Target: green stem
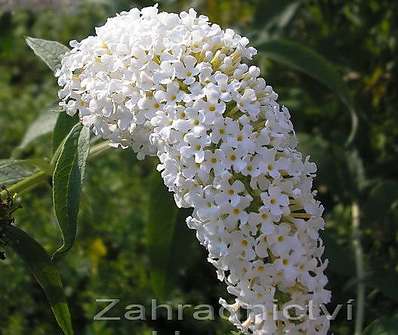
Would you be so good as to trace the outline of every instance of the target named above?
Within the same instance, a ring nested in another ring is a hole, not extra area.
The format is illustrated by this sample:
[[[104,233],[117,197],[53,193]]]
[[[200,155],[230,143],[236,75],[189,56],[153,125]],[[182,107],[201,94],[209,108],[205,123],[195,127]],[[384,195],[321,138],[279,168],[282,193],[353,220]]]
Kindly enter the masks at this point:
[[[41,184],[47,180],[51,175],[43,171],[39,171],[32,175],[27,177],[20,181],[12,185],[5,190],[0,192],[0,199],[6,198],[8,194],[7,191],[13,194],[17,194],[15,193],[21,194],[33,189]],[[100,156],[104,153],[111,149],[109,142],[102,142],[90,148],[88,159],[90,161]]]
[[[364,281],[365,279],[364,262],[363,255],[363,251],[361,243],[360,226],[360,208],[357,202],[353,201],[351,209],[352,213],[352,224],[353,244],[355,255],[357,278],[358,283],[357,286],[357,307],[355,325],[355,335],[362,335],[362,331],[363,327],[365,310],[365,296],[366,290]]]
[[[99,157],[106,152],[112,149],[112,147],[110,146],[108,141],[106,141],[96,145],[91,148],[89,153],[88,160],[91,161]]]
[[[14,184],[8,188],[7,187],[8,192],[21,194],[29,190],[30,190],[43,182],[47,179],[48,175],[48,174],[42,171],[40,171]],[[6,191],[2,191],[0,194],[2,199],[4,195],[7,195]]]

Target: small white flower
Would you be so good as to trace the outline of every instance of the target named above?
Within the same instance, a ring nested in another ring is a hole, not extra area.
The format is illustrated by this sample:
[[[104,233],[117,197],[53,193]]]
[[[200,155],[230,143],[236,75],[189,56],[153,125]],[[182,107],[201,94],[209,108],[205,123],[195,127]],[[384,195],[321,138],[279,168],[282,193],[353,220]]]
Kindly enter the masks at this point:
[[[183,99],[184,93],[180,89],[178,84],[174,82],[169,82],[166,87],[166,91],[160,90],[158,90],[155,94],[155,98],[159,101],[164,102],[169,105],[174,105],[181,101]]]
[[[242,148],[235,148],[235,149],[226,145],[222,145],[221,148],[225,153],[226,159],[226,166],[235,170],[233,171],[239,172],[243,170],[246,166],[246,163],[243,158],[243,153],[241,149]]]
[[[177,78],[182,79],[185,84],[190,85],[195,82],[195,79],[197,75],[198,75],[200,71],[198,67],[196,66],[197,62],[196,58],[192,56],[188,55],[183,57],[181,62],[175,62],[174,66],[176,73]]]
[[[204,164],[208,167],[208,171],[213,170],[215,177],[220,176],[225,173],[226,168],[225,165],[225,155],[223,151],[217,148],[214,152],[212,151],[207,150],[205,153],[205,160]]]
[[[262,198],[264,204],[263,207],[269,209],[272,215],[277,216],[282,214],[287,211],[288,211],[289,199],[287,195],[283,194],[280,188],[272,186],[268,188],[268,192],[265,192],[261,194],[261,200]]]
[[[195,162],[197,163],[201,163],[204,161],[205,155],[204,150],[205,146],[209,144],[210,143],[210,139],[206,136],[200,137],[196,137],[195,134],[194,134],[189,133],[184,136],[184,139],[187,145],[181,147],[180,152],[181,150],[181,155],[187,158],[194,156],[195,158]]]
[[[218,188],[220,192],[216,194],[215,199],[215,200],[219,205],[223,205],[227,203],[229,203],[233,206],[234,206],[238,205],[241,200],[242,196],[241,194],[245,192],[245,188],[244,184],[240,181],[238,180],[232,183],[232,184],[227,180],[224,181],[218,185]]]

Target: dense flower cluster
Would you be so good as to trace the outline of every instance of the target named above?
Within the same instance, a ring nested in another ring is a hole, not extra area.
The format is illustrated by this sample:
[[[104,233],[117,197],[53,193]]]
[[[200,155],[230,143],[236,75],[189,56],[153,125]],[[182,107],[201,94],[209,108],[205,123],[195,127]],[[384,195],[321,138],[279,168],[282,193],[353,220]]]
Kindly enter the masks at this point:
[[[292,303],[305,307],[311,301],[314,306],[329,302],[331,293],[324,288],[328,281],[324,273],[327,264],[321,260],[324,248],[318,232],[325,226],[322,217],[323,207],[313,198],[312,181],[317,167],[296,150],[296,140],[288,110],[277,103],[277,95],[261,76],[259,68],[243,63],[256,55],[256,50],[248,45],[248,40],[231,30],[222,30],[218,25],[210,24],[205,16],[198,16],[194,10],[179,14],[159,13],[156,6],[121,13],[96,30],[96,35],[79,42],[71,42],[72,50],[63,60],[57,75],[59,79],[61,104],[69,115],[78,113],[84,125],[89,127],[98,135],[121,147],[131,146],[141,159],[146,155],[157,155],[161,161],[158,167],[167,186],[174,194],[177,206],[194,208],[193,215],[186,220],[189,227],[196,230],[198,239],[208,249],[210,261],[217,269],[219,279],[226,282],[230,294],[235,297],[232,305],[221,299],[220,303],[230,311],[230,319],[243,333],[264,334],[327,334],[329,321],[315,309],[316,318],[298,318],[297,310],[294,319],[280,313],[277,318],[269,316],[276,300],[279,309]]]

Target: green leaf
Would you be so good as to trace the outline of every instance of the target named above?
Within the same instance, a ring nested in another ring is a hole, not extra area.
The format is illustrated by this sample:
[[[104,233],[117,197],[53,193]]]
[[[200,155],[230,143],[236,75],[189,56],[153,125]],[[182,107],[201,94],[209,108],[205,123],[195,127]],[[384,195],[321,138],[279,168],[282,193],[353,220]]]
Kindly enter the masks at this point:
[[[398,290],[397,288],[398,272],[393,269],[380,269],[374,266],[373,272],[366,284],[372,287],[377,289],[388,299],[395,300],[393,301],[398,302]]]
[[[343,245],[336,235],[329,231],[323,237],[325,248],[325,259],[328,259],[330,263],[329,262],[328,270],[337,274],[344,276],[355,277],[355,261],[353,257],[353,252],[351,247]]]
[[[3,160],[0,160],[0,185],[7,185],[15,183],[23,179],[32,175],[37,172],[41,169],[44,171],[48,171],[49,163],[46,161],[38,159],[21,160],[13,159],[7,159]]]
[[[356,133],[358,120],[355,110],[353,101],[346,84],[342,79],[334,65],[327,60],[315,51],[300,44],[289,40],[277,39],[279,40],[272,40],[262,43],[257,46],[258,50],[265,56],[273,60],[281,63],[306,74],[312,77],[327,87],[335,93],[345,105],[350,113],[352,121],[351,131],[348,142],[351,142]]]
[[[151,176],[150,198],[150,202],[148,210],[148,221],[146,227],[146,235],[149,249],[149,253],[151,268],[151,283],[154,291],[159,299],[164,299],[168,291],[170,280],[169,276],[171,272],[169,268],[171,262],[178,262],[178,259],[172,259],[172,250],[176,226],[178,209],[175,204],[172,196],[164,185],[162,179],[158,173]]]
[[[398,326],[398,314],[388,317],[384,317],[374,321],[366,328],[363,334],[364,335],[395,335],[397,334]]]
[[[26,40],[27,45],[33,50],[35,54],[43,60],[50,69],[54,71],[60,66],[63,55],[69,51],[69,48],[58,42],[30,37],[27,37]]]
[[[382,180],[377,183],[371,190],[365,203],[363,207],[365,213],[364,220],[372,225],[379,227],[389,221],[388,219],[390,218],[394,208],[394,203],[398,202],[398,182],[391,180]]]
[[[322,193],[330,193],[341,201],[348,203],[352,203],[352,198],[356,191],[355,181],[352,177],[348,165],[348,160],[349,158],[346,152],[342,147],[328,141],[320,136],[316,136],[304,133],[298,134],[299,144],[299,148],[304,156],[309,155],[312,161],[316,162],[318,170],[316,179],[317,187]]]
[[[65,335],[73,335],[73,331],[70,313],[63,289],[61,278],[58,271],[45,250],[40,244],[23,231],[17,227],[12,225],[2,225],[0,229],[2,236],[6,242],[7,246],[13,249],[24,262],[37,281],[44,291],[49,302],[55,317],[58,323]]]
[[[166,293],[171,293],[171,289],[176,286],[176,281],[179,275],[185,271],[195,260],[201,258],[200,245],[197,240],[194,233],[186,224],[186,218],[192,214],[192,209],[188,208],[177,209],[177,213],[174,231],[170,245],[170,251],[167,268],[165,272],[165,281],[167,290]],[[172,198],[171,194],[168,195]]]
[[[67,114],[68,113],[62,112],[58,114],[58,117],[55,124],[53,135],[53,153],[57,152],[56,151],[69,133],[73,127],[79,120],[77,113],[76,115],[72,117]]]
[[[301,1],[287,0],[280,0],[276,1],[261,1],[258,5],[257,10],[254,17],[254,24],[258,30],[262,33],[268,34],[273,26],[277,26],[277,28],[282,29],[288,24],[294,15],[301,4]]]
[[[56,123],[58,116],[59,115],[53,111],[55,110],[49,110],[39,114],[38,118],[32,123],[30,125],[25,134],[23,139],[18,147],[18,150],[21,150],[25,148],[32,142],[42,136],[52,132]]]
[[[57,219],[61,230],[63,241],[63,245],[54,253],[53,257],[59,256],[67,252],[73,245],[76,238],[77,228],[77,219],[79,210],[81,187],[84,179],[86,162],[89,151],[89,142],[90,136],[89,129],[78,124],[73,127],[62,145],[59,156],[55,165],[53,176],[53,201],[55,213]]]

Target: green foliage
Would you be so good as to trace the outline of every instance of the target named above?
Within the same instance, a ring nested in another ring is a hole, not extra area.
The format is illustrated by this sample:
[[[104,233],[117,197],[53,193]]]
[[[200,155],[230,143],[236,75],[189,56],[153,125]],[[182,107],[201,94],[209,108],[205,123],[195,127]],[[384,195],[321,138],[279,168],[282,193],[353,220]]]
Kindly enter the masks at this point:
[[[260,36],[260,40],[265,39],[269,37],[269,35],[276,36],[280,35],[283,30],[290,22],[296,13],[301,4],[302,1],[298,0],[295,1],[291,0],[280,0],[276,2],[270,1],[263,1],[259,3],[254,18],[253,24],[259,31]]]
[[[365,219],[370,223],[375,225],[380,224],[394,224],[394,213],[397,209],[398,193],[398,182],[394,180],[384,180],[380,181],[370,190],[368,198],[364,206],[366,213]],[[382,218],[377,214],[383,213]]]
[[[55,71],[60,64],[63,55],[69,50],[67,47],[56,41],[50,41],[42,39],[37,38],[27,37],[26,40],[27,44],[34,52],[38,57],[40,57],[51,70]]]
[[[41,113],[36,120],[31,123],[24,136],[17,150],[21,151],[34,141],[42,136],[51,133],[53,130],[58,116],[53,110],[49,110]]]
[[[190,262],[193,256],[197,256],[196,241],[192,232],[185,224],[185,220],[191,213],[190,209],[177,209],[172,195],[165,187],[159,173],[154,173],[150,178],[151,189],[149,195],[148,216],[146,226],[146,237],[149,250],[149,259],[151,271],[151,281],[153,290],[157,298],[161,300],[170,299],[173,291],[173,287],[176,287],[179,275]]]
[[[178,209],[176,207],[170,193],[164,185],[159,173],[155,173],[151,179],[150,202],[148,209],[148,221],[146,231],[148,242],[151,272],[151,279],[155,294],[159,299],[163,300],[167,295],[170,290],[170,277],[174,275],[171,269],[171,265],[176,262],[176,258],[180,255],[172,254],[172,246],[180,241],[175,240]]]
[[[20,229],[12,225],[4,225],[3,223],[0,227],[0,233],[6,244],[6,246],[15,251],[18,255],[22,259],[44,291],[50,304],[51,308],[58,323],[65,335],[74,335],[69,309],[66,301],[60,276],[55,266],[46,252],[41,245]]]
[[[38,171],[38,168],[34,161],[28,160],[4,159],[0,160],[0,184],[5,185],[14,183],[34,174],[34,173]]]
[[[55,153],[58,149],[61,150],[61,145],[71,130],[78,121],[78,119],[77,114],[75,117],[71,117],[65,113],[59,113],[57,116],[56,122],[53,130],[52,140],[53,144],[52,142],[53,153],[56,154]]]
[[[72,246],[76,238],[77,230],[77,218],[79,210],[81,187],[85,177],[86,161],[88,156],[90,144],[89,142],[90,136],[89,129],[77,123],[71,130],[61,145],[59,155],[54,168],[53,177],[53,198],[55,214],[62,233],[63,245],[54,253],[53,257],[57,257],[67,252]]]
[[[349,91],[345,83],[342,79],[336,68],[322,56],[315,51],[302,45],[302,44],[287,40],[272,40],[261,43],[258,48],[264,56],[300,71],[314,78],[319,82],[323,84],[339,96],[351,114],[352,120],[352,127],[350,136],[348,141],[351,142],[355,135],[357,127],[357,117]]]
[[[364,335],[395,335],[398,328],[398,315],[395,315],[391,317],[386,317],[379,319],[375,321],[364,331]]]

